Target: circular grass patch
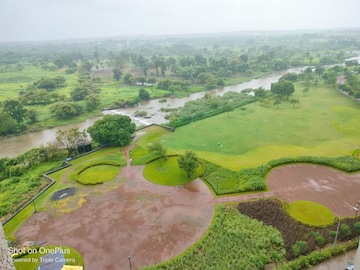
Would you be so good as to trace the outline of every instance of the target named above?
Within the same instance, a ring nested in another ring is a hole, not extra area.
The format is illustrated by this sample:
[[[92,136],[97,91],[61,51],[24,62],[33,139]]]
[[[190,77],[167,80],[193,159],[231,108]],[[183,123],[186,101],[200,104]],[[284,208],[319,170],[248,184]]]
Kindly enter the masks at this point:
[[[164,159],[159,159],[148,164],[146,166],[143,172],[144,177],[149,181],[153,183],[170,186],[182,185],[190,182],[195,179],[200,175],[204,173],[205,169],[203,164],[200,164],[192,177],[188,178],[185,172],[178,167],[177,157],[169,157],[166,162]]]
[[[302,200],[291,203],[289,206],[288,211],[289,215],[296,220],[306,225],[322,227],[323,226],[327,226],[333,224],[335,218],[331,211],[323,205],[309,201]]]
[[[93,185],[100,184],[113,179],[118,175],[119,171],[119,167],[115,165],[109,164],[98,164],[91,166],[87,167],[79,172],[76,178],[76,181],[82,184],[87,185]]]

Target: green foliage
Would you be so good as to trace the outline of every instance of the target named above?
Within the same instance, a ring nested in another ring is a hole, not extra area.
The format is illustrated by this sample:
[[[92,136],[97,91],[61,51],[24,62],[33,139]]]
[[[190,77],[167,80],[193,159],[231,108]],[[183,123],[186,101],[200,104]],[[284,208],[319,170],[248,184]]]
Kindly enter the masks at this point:
[[[89,127],[87,131],[88,131],[92,138],[92,139],[101,144],[108,144],[112,146],[123,146],[127,145],[130,141],[132,135],[135,130],[135,124],[131,122],[130,117],[123,115],[106,115],[101,119],[96,121],[93,126]]]
[[[73,102],[60,102],[53,104],[50,108],[51,112],[53,112],[57,117],[67,119],[76,116],[80,115],[82,111],[82,107],[79,105]]]
[[[10,116],[9,114],[2,111],[0,111],[0,136],[8,135],[18,133],[19,129],[15,119]]]
[[[185,106],[176,110],[172,111],[169,115],[170,121],[169,125],[175,127],[179,127],[198,120],[206,118],[225,112],[229,112],[234,110],[235,108],[240,107],[253,102],[257,99],[252,96],[250,96],[244,93],[228,92],[222,96],[212,97],[205,94],[204,98],[186,102]]]
[[[151,97],[150,96],[149,92],[142,88],[139,90],[139,95],[138,95],[141,100],[147,100]]]
[[[350,236],[352,232],[351,231],[350,227],[346,224],[342,223],[344,224],[341,224],[341,230],[348,236]]]
[[[167,159],[167,155],[166,157],[167,152],[167,148],[164,147],[160,142],[156,141],[157,142],[153,142],[149,143],[149,145],[148,149],[150,153],[153,153],[159,156],[161,156],[164,160],[165,162]]]
[[[289,96],[293,94],[295,92],[295,88],[292,82],[288,81],[279,81],[279,82],[271,84],[271,92],[279,97],[280,101],[283,97],[287,97],[285,98],[289,99]]]
[[[8,114],[18,123],[22,123],[26,117],[27,111],[21,103],[17,100],[5,100],[2,104],[3,109],[2,107],[3,112],[7,113]]]
[[[216,213],[213,223],[205,235],[202,239],[182,254],[168,261],[155,266],[145,267],[144,269],[206,269],[264,269],[267,264],[272,263],[284,262],[284,245],[283,240],[279,232],[270,226],[266,226],[262,223],[242,215],[233,207],[229,207],[217,206]]]
[[[306,252],[307,243],[304,241],[297,241],[293,246],[293,252],[296,258],[297,257],[301,255],[301,254]]]
[[[327,208],[317,203],[309,201],[299,200],[301,201],[296,201],[290,204],[287,210],[290,216],[296,220],[304,224],[311,226],[316,226],[321,227],[328,226],[334,223],[335,218],[331,211]]]
[[[326,260],[336,256],[344,253],[348,250],[354,249],[357,245],[357,241],[353,241],[342,244],[344,245],[331,246],[321,250],[315,251],[305,256],[301,256],[294,260],[281,265],[273,270],[296,270],[309,269],[313,266]]]
[[[119,81],[121,79],[122,73],[120,69],[121,68],[117,68],[117,67],[112,70],[113,72],[113,78],[115,81]]]
[[[187,150],[184,155],[180,155],[177,161],[178,161],[178,165],[181,170],[185,171],[188,178],[190,178],[194,173],[196,169],[199,165],[199,160],[197,156],[193,151],[189,150]]]
[[[190,178],[184,171],[180,170],[176,157],[168,157],[167,161],[161,158],[151,162],[146,165],[144,171],[143,170],[144,177],[148,180],[153,183],[170,186],[181,185],[188,183],[204,173],[206,167],[201,163],[194,171]]]
[[[326,241],[325,239],[320,233],[316,232],[311,232],[311,234],[314,238],[316,242],[319,247],[323,247],[325,245]]]
[[[114,161],[111,162],[94,162],[88,163],[86,167],[77,168],[75,181],[81,184],[86,185],[95,185],[104,183],[113,179],[117,176],[119,172],[119,168],[120,164]]]

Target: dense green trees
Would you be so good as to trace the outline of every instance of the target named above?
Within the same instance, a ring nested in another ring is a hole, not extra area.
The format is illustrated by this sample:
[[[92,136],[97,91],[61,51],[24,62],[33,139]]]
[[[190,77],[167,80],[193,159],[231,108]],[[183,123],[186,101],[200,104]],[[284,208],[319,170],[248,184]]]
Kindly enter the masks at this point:
[[[271,84],[271,92],[279,97],[279,99],[282,99],[284,96],[288,100],[290,96],[294,93],[295,89],[293,83],[289,81],[279,81],[279,82]]]
[[[23,122],[26,117],[27,111],[21,103],[17,100],[5,100],[2,105],[3,107],[3,111],[8,114],[18,123],[23,123]]]
[[[106,115],[101,119],[96,121],[93,126],[92,126],[87,130],[90,135],[92,139],[101,144],[108,144],[112,146],[122,146],[126,145],[130,142],[132,134],[135,130],[135,124],[131,121],[130,117],[122,115]]]

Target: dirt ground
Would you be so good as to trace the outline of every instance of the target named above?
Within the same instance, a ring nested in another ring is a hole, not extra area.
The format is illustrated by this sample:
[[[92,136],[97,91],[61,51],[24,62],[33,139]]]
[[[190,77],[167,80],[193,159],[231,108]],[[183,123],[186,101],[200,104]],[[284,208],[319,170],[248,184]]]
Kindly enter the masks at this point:
[[[56,217],[47,212],[36,213],[23,225],[16,235],[20,243],[29,240],[46,241],[46,244],[61,244],[73,247],[84,256],[86,270],[111,269],[130,269],[127,256],[131,256],[132,269],[138,269],[143,266],[161,262],[179,254],[189,247],[201,237],[211,223],[214,213],[214,204],[223,202],[243,200],[258,197],[278,196],[290,202],[297,200],[311,200],[326,206],[339,216],[344,200],[353,206],[360,198],[360,174],[347,174],[329,168],[310,165],[289,165],[274,170],[269,173],[267,180],[270,192],[266,194],[246,196],[239,196],[214,199],[208,188],[199,178],[186,186],[170,187],[155,185],[146,181],[142,175],[143,166],[128,166],[122,169],[116,183],[116,188],[105,192],[93,192],[91,196],[87,197],[87,202],[79,209],[71,213]],[[346,206],[343,209],[343,215],[355,215],[354,210]]]
[[[129,269],[128,255],[130,255],[133,269],[163,261],[177,255],[189,247],[201,237],[211,223],[214,213],[214,200],[212,194],[204,183],[198,179],[184,186],[170,187],[155,185],[145,180],[142,175],[143,166],[133,167],[128,166],[123,168],[119,176],[120,183],[117,188],[106,193],[93,193],[91,197],[87,197],[87,201],[80,209],[56,218],[47,212],[36,213],[23,225],[16,235],[20,243],[29,240],[42,240],[49,244],[61,244],[73,247],[84,256],[86,270],[112,269]]]
[[[278,196],[286,201],[291,202],[298,200],[309,200],[323,205],[330,209],[336,216],[352,216],[356,215],[356,210],[351,207],[357,207],[357,204],[360,199],[360,173],[348,174],[332,168],[314,165],[304,164],[296,164],[292,165],[282,166],[270,171],[267,177],[267,184],[270,190],[274,192]]]

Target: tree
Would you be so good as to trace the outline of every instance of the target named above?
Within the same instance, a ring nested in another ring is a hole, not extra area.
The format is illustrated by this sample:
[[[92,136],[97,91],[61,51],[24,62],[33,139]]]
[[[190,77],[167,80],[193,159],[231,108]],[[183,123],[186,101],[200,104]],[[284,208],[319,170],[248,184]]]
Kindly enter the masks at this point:
[[[131,122],[130,117],[123,115],[106,115],[101,119],[96,121],[93,126],[89,127],[87,130],[90,135],[91,135],[92,139],[102,144],[108,144],[112,146],[122,146],[126,145],[130,142],[132,134],[135,130],[135,124]]]
[[[48,91],[55,89],[57,85],[55,81],[55,80],[48,78],[43,78],[41,79],[36,83],[36,87],[40,89],[46,89]]]
[[[275,94],[281,99],[285,96],[288,100],[289,98],[289,96],[293,94],[295,90],[293,83],[289,81],[279,81],[279,82],[271,84],[271,92]]]
[[[30,124],[36,123],[38,120],[38,114],[36,110],[34,109],[29,109],[27,112],[27,117],[29,120]]]
[[[185,171],[187,175],[188,178],[190,178],[194,173],[196,169],[199,165],[199,160],[196,154],[192,151],[187,150],[185,154],[184,155],[180,155],[178,159],[177,158],[179,168]]]
[[[233,107],[232,103],[228,102],[226,102],[223,106],[224,111],[228,113],[228,118],[229,116],[229,112],[233,111],[234,108]]]
[[[123,77],[124,83],[129,84],[130,84],[134,81],[132,81],[133,79],[133,75],[132,75],[128,73],[126,73]]]
[[[56,133],[56,139],[55,139],[61,149],[66,149],[69,156],[72,152],[76,151],[77,153],[78,149],[78,145],[84,145],[88,143],[89,141],[87,135],[85,131],[80,131],[76,128],[73,128],[67,131],[62,131],[60,128]]]
[[[100,104],[100,99],[99,95],[95,94],[92,94],[85,97],[85,107],[87,111],[92,111],[96,109]]]
[[[167,154],[166,156],[167,151],[167,147],[166,149],[160,142],[152,142],[154,143],[149,143],[149,144],[148,148],[150,153],[154,153],[161,156],[164,160],[165,162],[167,159]]]
[[[150,97],[150,96],[149,92],[142,88],[142,89],[139,90],[139,94],[138,95],[140,99],[144,100],[148,100]]]
[[[85,97],[91,93],[91,90],[88,88],[82,85],[78,86],[72,90],[71,90],[70,94],[71,98],[75,101],[77,101],[85,99]]]
[[[278,99],[276,99],[273,104],[275,107],[276,105],[277,110],[279,108],[279,104],[281,104],[281,101]]]
[[[66,119],[69,118],[76,116],[81,114],[82,110],[82,107],[79,105],[72,102],[59,102],[54,104],[50,107],[50,111],[54,113],[58,117]]]
[[[2,136],[16,133],[17,131],[17,124],[15,120],[7,113],[2,111],[0,111],[0,136]]]
[[[22,123],[26,117],[27,111],[21,103],[17,100],[5,100],[3,103],[3,111],[8,114],[18,123]]]
[[[294,109],[295,105],[300,103],[301,102],[297,99],[291,99],[290,102],[293,106]]]
[[[120,69],[120,68],[117,67],[112,70],[113,72],[113,79],[117,81],[119,81],[121,79],[122,73]]]

